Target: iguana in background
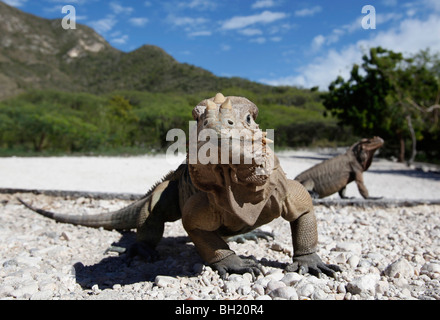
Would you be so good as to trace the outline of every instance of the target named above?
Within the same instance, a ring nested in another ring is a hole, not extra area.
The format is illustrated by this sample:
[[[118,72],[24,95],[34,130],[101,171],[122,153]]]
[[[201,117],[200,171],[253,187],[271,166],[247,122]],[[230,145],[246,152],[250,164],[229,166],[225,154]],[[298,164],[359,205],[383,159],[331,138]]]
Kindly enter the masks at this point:
[[[334,277],[336,271],[341,271],[337,265],[325,265],[316,253],[318,240],[317,225],[311,198],[307,191],[299,182],[287,179],[277,158],[267,144],[271,142],[260,129],[255,121],[258,114],[258,107],[246,98],[230,96],[226,98],[219,92],[215,97],[201,101],[193,110],[193,116],[197,123],[198,139],[196,149],[199,155],[214,145],[209,152],[218,151],[218,165],[214,161],[207,163],[199,157],[192,164],[190,151],[186,162],[167,175],[142,198],[129,206],[114,212],[88,216],[58,214],[34,208],[20,200],[27,207],[45,216],[62,222],[93,227],[103,227],[107,229],[126,229],[137,228],[137,240],[131,252],[152,259],[157,255],[155,248],[163,235],[164,223],[182,218],[183,225],[202,258],[216,270],[224,278],[227,273],[249,273],[256,275],[261,274],[261,267],[255,260],[239,258],[229,247],[224,239],[229,236],[245,233],[271,221],[280,216],[290,222],[294,251],[293,262],[285,268],[289,271],[308,272],[315,275],[323,273]],[[252,145],[246,143],[258,141],[259,136],[262,147],[257,162],[257,156],[246,162],[245,157]],[[215,139],[201,139],[200,134],[209,128],[215,135]],[[216,145],[219,141],[228,142],[225,156],[221,152],[222,144]],[[243,133],[238,139],[232,134],[234,129]],[[240,160],[238,164],[231,160],[234,155],[239,155]]]
[[[367,170],[370,166],[375,152],[384,144],[384,140],[379,137],[374,137],[370,139],[362,139],[351,146],[346,153],[324,161],[303,172],[294,179],[300,182],[311,194],[315,198],[321,198],[326,197],[334,193],[338,192],[341,198],[346,198],[345,193],[346,187],[350,182],[355,181],[358,187],[360,194],[366,199],[379,199],[370,197],[368,191],[363,182],[363,172]]]

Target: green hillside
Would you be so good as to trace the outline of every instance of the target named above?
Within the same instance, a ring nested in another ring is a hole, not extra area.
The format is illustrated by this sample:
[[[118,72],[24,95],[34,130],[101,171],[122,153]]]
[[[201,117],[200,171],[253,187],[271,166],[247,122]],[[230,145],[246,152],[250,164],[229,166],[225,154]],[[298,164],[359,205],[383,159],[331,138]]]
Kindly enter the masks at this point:
[[[0,155],[6,156],[11,155],[60,154],[69,153],[92,154],[145,153],[164,150],[169,144],[165,138],[168,131],[173,128],[180,128],[188,132],[188,121],[192,120],[191,113],[192,109],[200,100],[214,95],[215,91],[186,94],[157,93],[136,91],[116,91],[109,94],[97,95],[86,93],[69,93],[51,90],[33,90],[0,103]],[[244,95],[256,102],[260,109],[258,120],[262,129],[275,129],[275,137],[276,147],[292,147],[323,146],[345,144],[355,138],[349,136],[347,130],[342,130],[337,126],[336,121],[323,116],[323,109],[317,93],[307,93],[293,88],[275,89],[279,92],[260,93],[232,87],[223,91],[226,95],[235,94]],[[294,97],[302,103],[296,105],[283,100]]]

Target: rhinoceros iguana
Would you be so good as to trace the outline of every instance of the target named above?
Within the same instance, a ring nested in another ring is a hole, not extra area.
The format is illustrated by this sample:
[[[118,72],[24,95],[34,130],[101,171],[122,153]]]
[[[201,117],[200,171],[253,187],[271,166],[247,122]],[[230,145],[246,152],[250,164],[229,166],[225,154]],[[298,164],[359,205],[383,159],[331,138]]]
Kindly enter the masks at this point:
[[[163,234],[165,222],[181,219],[184,227],[202,258],[224,277],[229,273],[249,273],[256,275],[261,274],[261,266],[253,259],[242,259],[230,249],[225,239],[230,236],[245,233],[269,222],[281,216],[290,223],[294,253],[292,263],[285,268],[289,271],[308,272],[315,275],[323,273],[334,276],[336,271],[340,271],[338,266],[324,264],[316,252],[318,240],[317,224],[311,197],[307,191],[299,182],[287,179],[277,158],[267,144],[271,142],[261,130],[256,122],[258,107],[246,98],[233,96],[225,97],[219,92],[215,97],[201,101],[193,110],[192,114],[197,123],[197,133],[199,137],[195,150],[200,154],[206,154],[210,159],[219,160],[206,163],[206,159],[198,157],[196,161],[190,161],[190,157],[174,171],[169,173],[142,198],[129,206],[114,212],[88,216],[60,214],[37,209],[21,201],[29,208],[45,216],[60,222],[110,229],[126,229],[137,228],[137,241],[131,252],[153,259],[156,255],[155,248]],[[201,139],[204,130],[208,130],[216,138]],[[256,149],[255,157],[245,159],[250,147]],[[256,142],[260,143],[261,148],[255,148]],[[209,153],[218,151],[218,156]],[[238,137],[230,133],[239,132]]]

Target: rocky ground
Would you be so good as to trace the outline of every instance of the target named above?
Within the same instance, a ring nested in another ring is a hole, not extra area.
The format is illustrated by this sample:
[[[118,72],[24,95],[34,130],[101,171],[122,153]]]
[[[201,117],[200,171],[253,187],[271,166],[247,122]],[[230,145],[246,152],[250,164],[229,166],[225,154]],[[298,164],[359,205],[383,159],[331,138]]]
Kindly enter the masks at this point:
[[[220,279],[217,273],[203,263],[179,221],[167,224],[164,237],[158,247],[161,259],[151,264],[137,258],[128,265],[124,255],[106,251],[112,245],[127,247],[134,241],[134,232],[122,233],[56,223],[25,208],[15,199],[19,196],[36,206],[60,212],[80,212],[84,214],[95,214],[103,209],[113,210],[128,204],[127,200],[100,200],[85,198],[54,197],[25,193],[21,194],[0,194],[0,299],[204,299],[311,299],[352,300],[375,299],[383,300],[440,299],[440,206],[431,205],[383,208],[379,207],[362,208],[351,206],[316,206],[319,235],[319,254],[325,262],[339,265],[343,271],[334,279],[324,275],[320,278],[294,273],[284,273],[283,268],[291,261],[292,251],[289,224],[281,219],[276,220],[262,229],[274,233],[274,240],[259,239],[255,241],[248,240],[243,243],[231,242],[230,247],[242,256],[253,256],[265,267],[265,273],[253,281],[250,274],[231,275],[225,280]]]
[[[330,299],[334,300],[393,299],[440,299],[440,206],[426,205],[399,207],[362,207],[342,205],[328,206],[316,205],[319,236],[319,254],[325,262],[339,265],[343,271],[334,279],[323,275],[320,279],[310,275],[283,272],[284,267],[291,261],[292,251],[289,224],[281,219],[276,220],[262,229],[274,233],[274,239],[230,243],[231,248],[243,257],[253,256],[265,267],[265,273],[253,281],[251,275],[230,275],[225,281],[203,263],[179,221],[167,224],[164,237],[158,247],[161,258],[151,264],[137,258],[128,265],[125,255],[106,251],[112,244],[128,248],[135,240],[134,232],[122,233],[56,223],[25,208],[16,199],[17,195],[38,207],[60,212],[90,214],[117,209],[126,205],[131,201],[114,199],[108,200],[27,194],[0,194],[0,299],[259,299]],[[144,194],[152,184],[177,165],[166,161],[163,155],[156,156],[119,157],[0,158],[0,188],[46,189],[130,193]],[[390,161],[375,159],[370,169],[363,176],[370,195],[404,200],[421,199],[439,200],[440,178],[437,167],[423,166],[418,170]],[[326,150],[318,152],[302,151],[278,153],[281,165],[290,179],[315,164],[344,150]],[[356,186],[353,182],[347,189],[347,196],[360,198]]]

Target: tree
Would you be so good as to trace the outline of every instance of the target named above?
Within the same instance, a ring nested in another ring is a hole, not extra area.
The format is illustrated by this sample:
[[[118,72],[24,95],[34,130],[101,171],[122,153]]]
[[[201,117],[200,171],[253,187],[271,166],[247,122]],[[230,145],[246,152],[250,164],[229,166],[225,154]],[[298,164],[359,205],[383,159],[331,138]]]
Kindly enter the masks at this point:
[[[136,126],[139,120],[137,116],[133,112],[133,108],[129,101],[122,96],[118,95],[114,95],[109,99],[107,107],[107,119],[109,123],[108,129],[109,141],[112,146],[120,146],[128,144],[133,146],[134,142],[134,137],[136,129]]]
[[[423,105],[434,102],[439,93],[439,82],[434,70],[433,58],[428,51],[423,51],[410,58],[404,58],[402,54],[378,47],[371,48],[368,55],[364,55],[361,67],[355,63],[351,71],[350,77],[346,82],[341,76],[330,84],[328,93],[323,94],[323,103],[327,110],[337,117],[341,124],[351,125],[355,133],[364,136],[378,135],[387,140],[388,148],[395,146],[399,149],[398,159],[403,162],[405,158],[405,140],[410,137],[413,145],[412,160],[415,156],[416,140],[422,140],[427,128],[429,121],[424,113],[414,107],[417,101]],[[424,107],[425,111],[430,109]]]

